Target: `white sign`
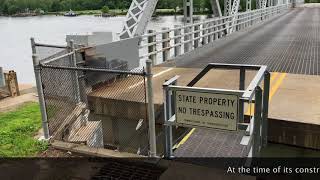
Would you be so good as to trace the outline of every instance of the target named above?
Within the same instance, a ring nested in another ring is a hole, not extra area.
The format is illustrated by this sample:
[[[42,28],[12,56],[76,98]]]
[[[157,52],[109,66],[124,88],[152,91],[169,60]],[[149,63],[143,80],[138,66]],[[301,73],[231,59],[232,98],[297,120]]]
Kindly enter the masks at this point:
[[[176,91],[176,119],[177,123],[198,126],[220,129],[233,131],[237,130],[238,114],[239,97],[237,95],[229,94],[208,93],[189,91],[182,91],[178,90],[180,91]]]

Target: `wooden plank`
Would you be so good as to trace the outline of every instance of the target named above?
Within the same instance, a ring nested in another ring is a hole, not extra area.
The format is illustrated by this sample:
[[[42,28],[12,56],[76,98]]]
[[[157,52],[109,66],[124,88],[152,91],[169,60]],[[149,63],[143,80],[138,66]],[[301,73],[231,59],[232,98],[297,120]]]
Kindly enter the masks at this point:
[[[15,72],[11,70],[11,71],[7,72],[9,73],[4,73],[5,77],[6,84],[9,92],[9,95],[13,97],[17,96],[21,95],[20,94],[17,78],[16,72]]]
[[[72,125],[85,109],[85,104],[81,103],[82,104],[78,104],[75,108],[67,117],[59,126],[53,135],[53,139],[62,139],[65,134],[64,134],[66,130],[67,129]]]

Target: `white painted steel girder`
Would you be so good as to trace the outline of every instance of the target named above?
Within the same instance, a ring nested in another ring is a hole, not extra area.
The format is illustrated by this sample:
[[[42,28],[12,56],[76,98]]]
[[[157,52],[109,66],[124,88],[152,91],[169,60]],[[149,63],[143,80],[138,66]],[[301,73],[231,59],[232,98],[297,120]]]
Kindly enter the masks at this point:
[[[246,11],[250,11],[252,8],[251,4],[251,0],[246,0]]]
[[[261,0],[261,7],[262,9],[266,8],[267,2],[267,0]]]
[[[222,15],[221,9],[220,5],[219,0],[209,0],[211,1],[211,5],[213,13],[214,16],[217,17],[221,17]]]
[[[126,18],[122,32],[120,34],[120,38],[122,39],[131,38],[137,36],[143,35],[145,31],[147,25],[151,18],[157,4],[158,0],[132,0],[131,6],[130,7],[127,13]]]
[[[232,5],[232,0],[224,0],[224,16],[229,16],[231,11]]]
[[[231,17],[232,15],[231,20],[230,28],[231,27],[229,30],[229,33],[232,33],[234,28],[234,26],[232,25],[234,25],[237,18],[237,16],[240,4],[240,0],[234,0],[233,3],[232,8],[230,14]]]
[[[184,10],[183,8],[184,14],[184,20],[185,24],[190,24],[188,23],[192,24],[193,22],[193,0],[183,0],[183,2]]]

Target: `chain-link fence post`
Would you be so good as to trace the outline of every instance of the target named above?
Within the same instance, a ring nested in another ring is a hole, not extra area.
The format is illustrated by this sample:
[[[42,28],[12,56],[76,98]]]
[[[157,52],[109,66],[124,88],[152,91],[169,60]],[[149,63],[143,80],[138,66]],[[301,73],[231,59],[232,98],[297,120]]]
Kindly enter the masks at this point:
[[[81,99],[80,98],[81,94],[80,96],[80,89],[78,76],[78,72],[76,71],[74,71],[74,81],[75,85],[74,83],[75,95],[76,103],[80,103]],[[75,49],[74,42],[75,41],[71,40],[69,42],[70,47],[70,51],[74,53],[70,56],[71,62],[73,67],[77,67],[76,52],[74,51]]]
[[[153,88],[152,81],[153,77],[152,70],[152,62],[151,60],[147,60],[146,63],[147,82],[147,91],[148,107],[148,111],[149,129],[149,137],[150,155],[152,157],[156,157],[156,141],[155,122],[154,110],[153,95]]]
[[[32,54],[36,54],[36,47],[34,38],[32,36],[31,40],[30,38],[31,42]]]
[[[40,63],[36,55],[34,53],[32,56],[35,76],[37,88],[39,100],[40,109],[41,113],[42,121],[42,125],[44,134],[44,138],[48,140],[50,136],[49,134],[48,119],[46,109],[44,96],[42,84],[41,75]]]

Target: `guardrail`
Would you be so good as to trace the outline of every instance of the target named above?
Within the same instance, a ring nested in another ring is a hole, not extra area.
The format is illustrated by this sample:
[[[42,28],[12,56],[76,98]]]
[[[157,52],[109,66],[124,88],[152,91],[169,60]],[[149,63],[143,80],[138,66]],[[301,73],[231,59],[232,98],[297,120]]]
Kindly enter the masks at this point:
[[[269,104],[270,78],[270,74],[267,70],[267,66],[250,65],[228,64],[211,63],[206,67],[186,86],[176,86],[179,76],[176,76],[167,81],[163,85],[164,111],[164,129],[165,139],[164,154],[165,158],[173,158],[172,126],[177,126],[209,129],[219,131],[225,131],[226,129],[207,126],[201,116],[197,117],[198,124],[182,122],[177,121],[178,108],[177,103],[177,91],[200,93],[209,93],[212,97],[217,94],[222,95],[236,95],[239,103],[236,109],[238,109],[236,126],[239,127],[234,130],[227,129],[228,132],[237,132],[238,130],[245,131],[245,135],[247,140],[247,146],[252,142],[250,149],[251,149],[251,155],[249,152],[249,157],[259,157],[261,147],[267,146],[267,123]],[[225,89],[209,88],[195,87],[193,86],[212,69],[222,69],[237,70],[240,72],[239,81],[239,90],[231,89]],[[245,122],[244,113],[245,104],[247,102],[250,108],[251,103],[254,103],[254,113],[249,115],[249,122]],[[248,86],[245,89],[246,73],[248,71],[257,71],[256,74]],[[191,122],[193,117],[189,115],[190,120]],[[194,104],[198,100],[193,100]],[[201,105],[199,103],[194,106]],[[210,119],[211,123],[214,119]],[[261,88],[263,82],[263,89]],[[189,105],[188,107],[193,107]]]
[[[176,57],[210,43],[235,31],[239,31],[258,23],[278,14],[285,12],[289,7],[289,3],[281,5],[239,13],[234,16],[228,16],[210,19],[205,21],[184,26],[180,26],[178,25],[171,29],[167,28],[163,28],[163,30],[159,32],[152,30],[148,30],[148,33],[142,36],[141,43],[139,47],[140,55],[140,59],[148,59],[152,60],[153,64],[159,64],[173,57]],[[159,59],[163,61],[158,62]]]

